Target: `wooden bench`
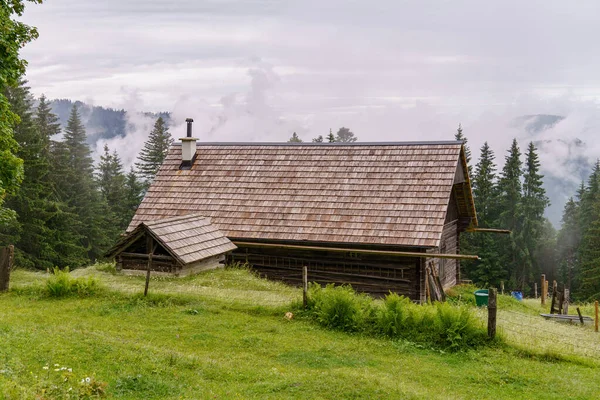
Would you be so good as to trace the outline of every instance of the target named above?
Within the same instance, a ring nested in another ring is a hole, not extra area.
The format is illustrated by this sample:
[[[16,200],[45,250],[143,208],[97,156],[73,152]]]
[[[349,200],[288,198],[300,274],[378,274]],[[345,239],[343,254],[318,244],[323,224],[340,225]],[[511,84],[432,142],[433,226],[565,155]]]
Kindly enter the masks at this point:
[[[544,318],[561,322],[580,323],[581,321],[579,316],[577,315],[552,314],[539,314]],[[582,317],[584,323],[593,323],[594,321],[591,317],[585,316]]]

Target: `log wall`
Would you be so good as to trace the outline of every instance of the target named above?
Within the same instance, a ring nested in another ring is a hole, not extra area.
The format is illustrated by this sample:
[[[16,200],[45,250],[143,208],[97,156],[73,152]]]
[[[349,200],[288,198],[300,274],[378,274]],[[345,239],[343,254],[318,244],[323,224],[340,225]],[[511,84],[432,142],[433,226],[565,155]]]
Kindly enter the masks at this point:
[[[332,252],[324,251],[313,251],[294,249],[251,247],[243,247],[243,243],[237,243],[238,249],[231,253],[228,262],[248,263],[253,269],[266,278],[284,281],[289,284],[298,286],[302,285],[302,266],[308,266],[308,280],[323,285],[331,283],[338,284],[351,284],[357,291],[369,293],[375,296],[384,296],[391,291],[408,297],[416,301],[421,301],[420,286],[420,260],[415,258],[373,254]]]

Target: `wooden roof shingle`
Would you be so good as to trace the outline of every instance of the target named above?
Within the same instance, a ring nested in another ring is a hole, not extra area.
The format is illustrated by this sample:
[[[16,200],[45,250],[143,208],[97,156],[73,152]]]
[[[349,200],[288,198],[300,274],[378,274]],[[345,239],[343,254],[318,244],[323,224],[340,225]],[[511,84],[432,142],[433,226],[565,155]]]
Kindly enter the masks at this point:
[[[212,224],[210,219],[199,214],[188,214],[179,216],[148,221],[139,223],[131,232],[109,251],[109,257],[117,254],[119,249],[124,249],[127,242],[134,240],[139,231],[145,230],[167,250],[182,265],[188,264],[231,251],[237,248],[216,226]]]
[[[196,160],[190,170],[180,170],[181,145],[173,145],[127,230],[133,230],[139,223],[193,212],[205,215],[230,239],[252,239],[375,244],[420,247],[438,247],[457,169],[463,156],[461,142],[441,142],[437,143],[397,143],[338,145],[290,144],[214,144],[198,143]]]

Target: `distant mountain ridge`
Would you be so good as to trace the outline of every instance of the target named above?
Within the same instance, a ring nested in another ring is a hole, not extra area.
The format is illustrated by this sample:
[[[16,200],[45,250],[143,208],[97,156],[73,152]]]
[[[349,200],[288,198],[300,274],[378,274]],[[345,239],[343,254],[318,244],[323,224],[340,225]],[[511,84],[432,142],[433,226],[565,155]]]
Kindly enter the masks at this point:
[[[111,139],[119,136],[123,137],[136,128],[135,123],[128,117],[128,112],[123,109],[118,110],[111,108],[107,108],[100,106],[93,106],[80,101],[73,101],[69,99],[55,99],[50,102],[53,111],[58,117],[63,131],[66,126],[72,107],[77,106],[82,120],[85,125],[89,144],[94,146],[97,141],[101,139]],[[170,124],[170,112],[164,112],[154,113],[145,111],[142,115],[153,118],[163,117],[168,125]]]

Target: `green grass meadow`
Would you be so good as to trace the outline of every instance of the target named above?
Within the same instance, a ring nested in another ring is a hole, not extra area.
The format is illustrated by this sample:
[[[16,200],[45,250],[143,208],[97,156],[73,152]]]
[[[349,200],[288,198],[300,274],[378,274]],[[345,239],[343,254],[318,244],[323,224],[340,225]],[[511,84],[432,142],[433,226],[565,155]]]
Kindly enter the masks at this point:
[[[185,278],[152,278],[148,298],[142,297],[144,278],[116,275],[97,266],[72,272],[77,277],[96,277],[103,289],[87,297],[50,298],[42,291],[49,274],[18,270],[13,273],[10,292],[0,295],[0,399],[70,399],[99,397],[121,399],[425,399],[600,399],[600,392],[595,382],[600,372],[598,358],[553,349],[519,346],[519,337],[508,336],[492,346],[454,353],[413,343],[327,330],[301,314],[288,321],[284,315],[300,297],[299,289],[260,279],[244,268],[216,270]],[[522,307],[534,317],[537,311],[533,305],[517,304],[504,300],[511,307]],[[599,342],[600,336],[586,331],[585,340]],[[582,329],[568,326],[559,329]]]

